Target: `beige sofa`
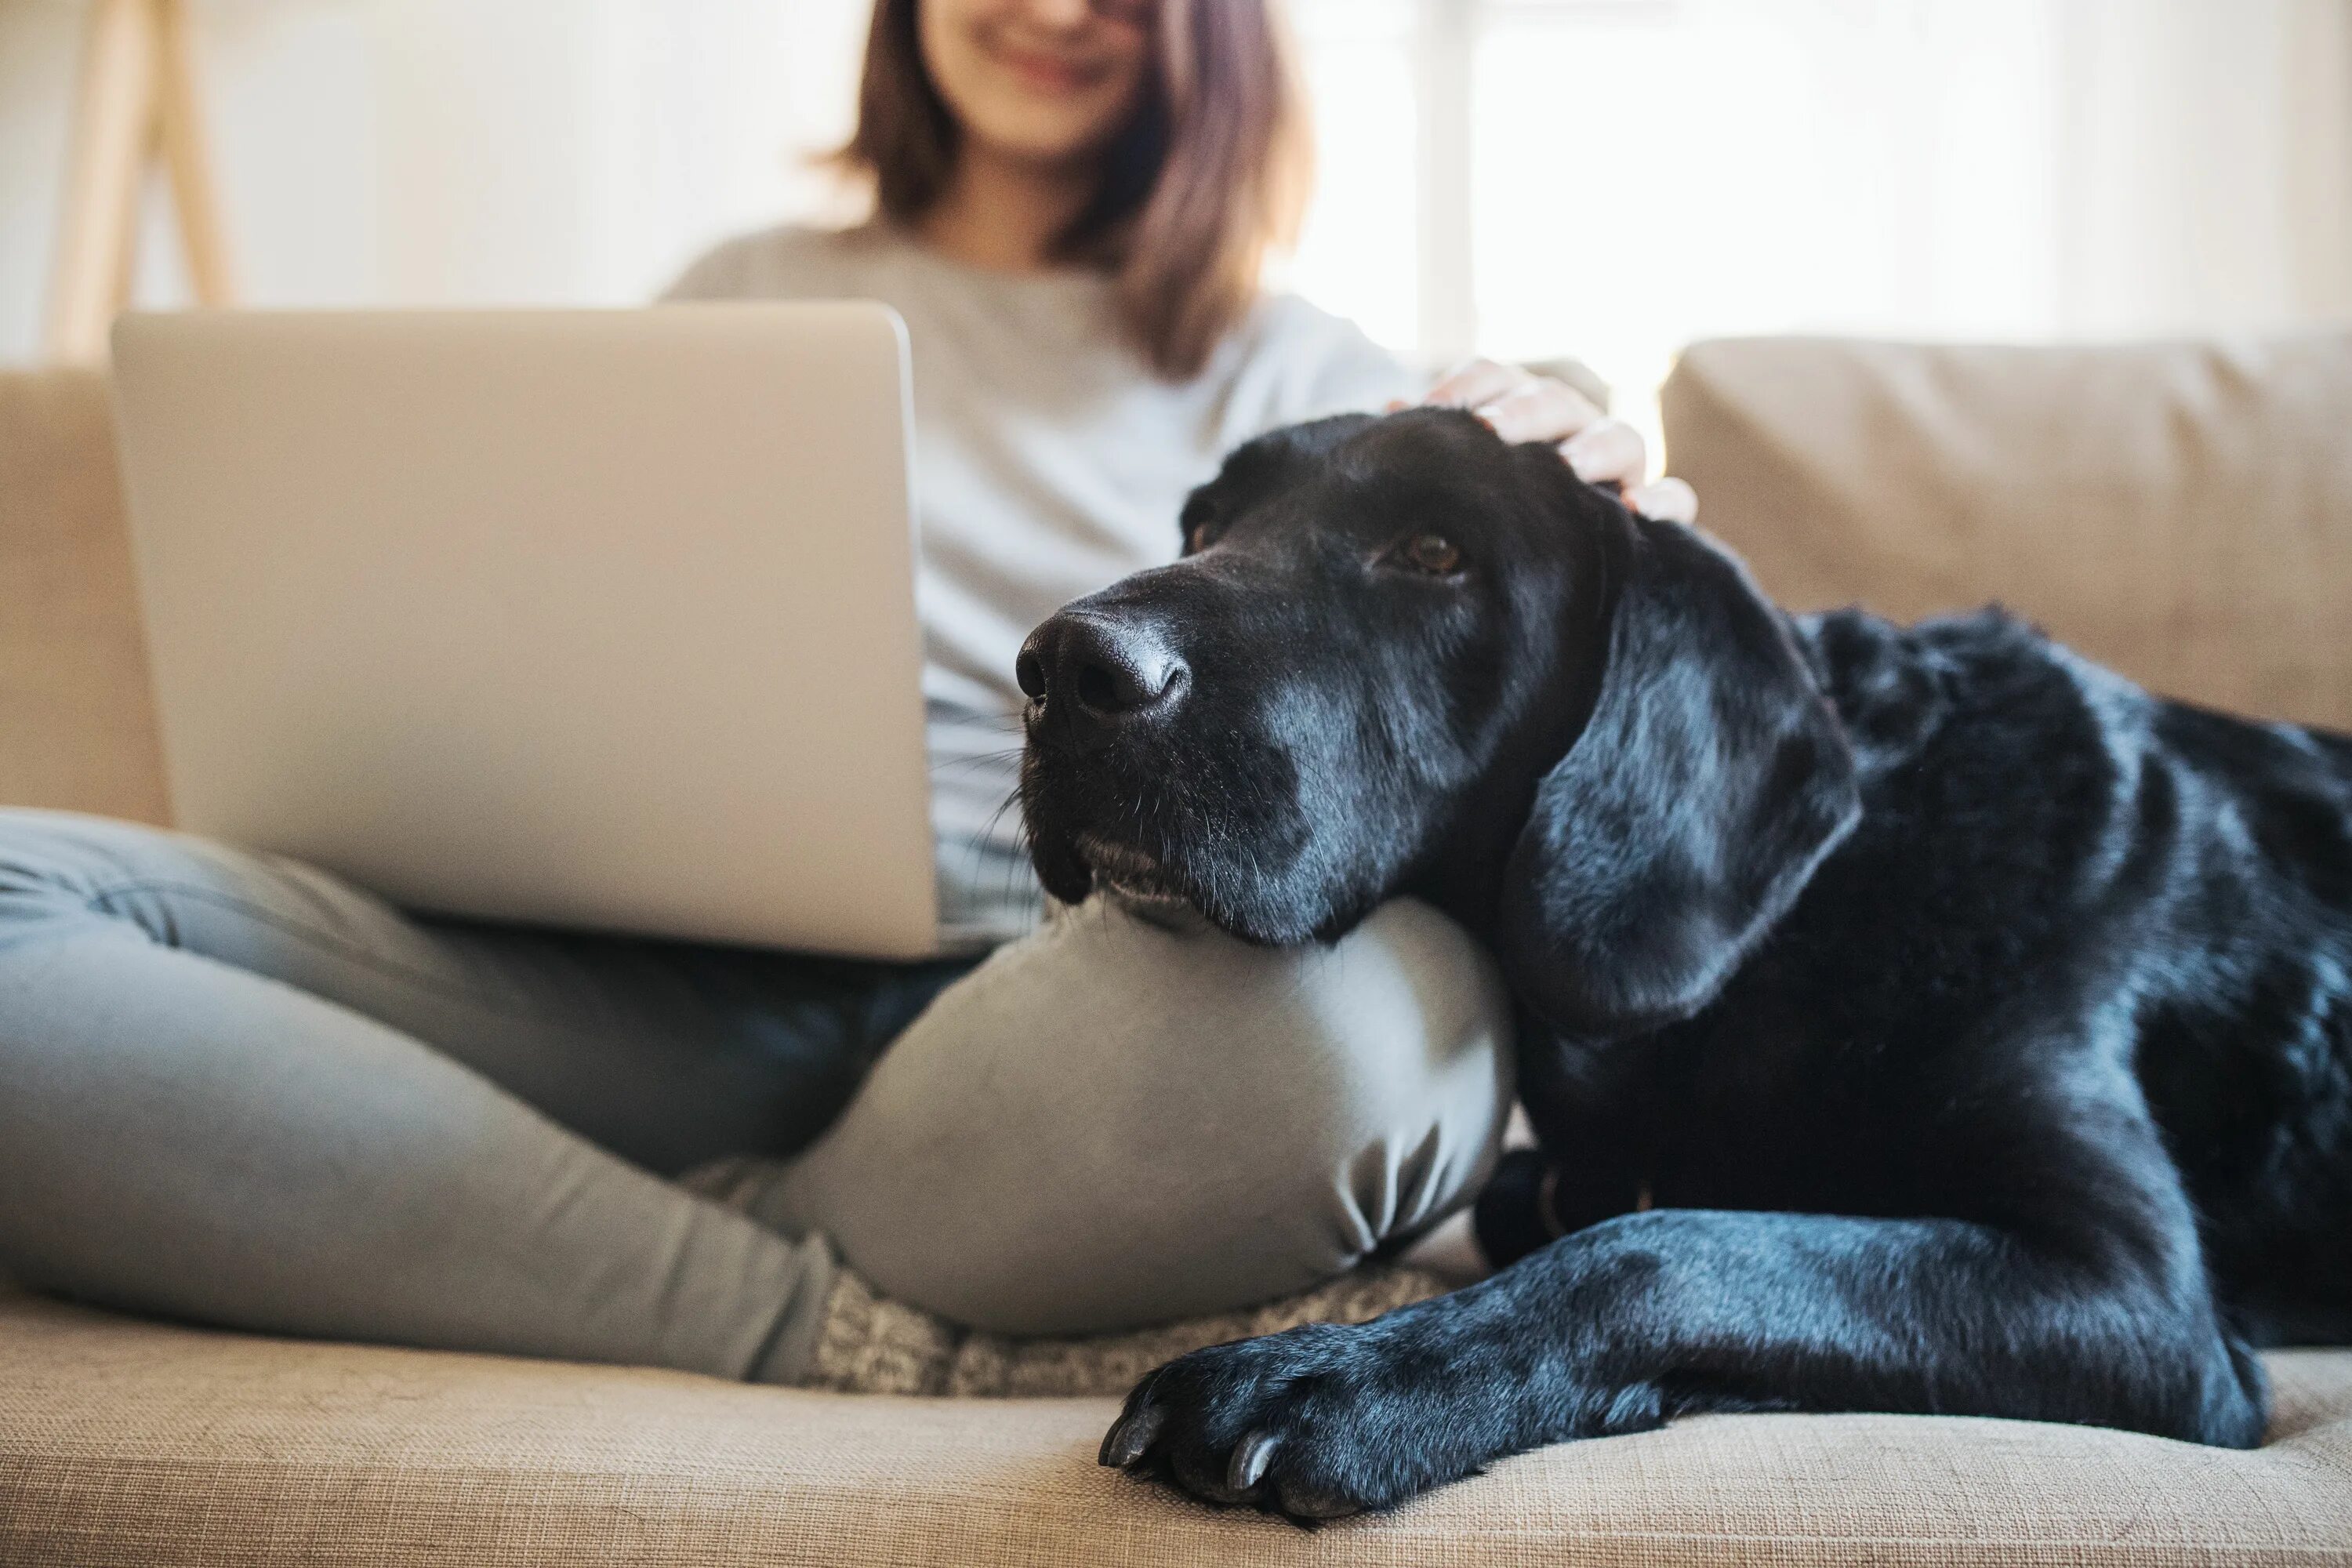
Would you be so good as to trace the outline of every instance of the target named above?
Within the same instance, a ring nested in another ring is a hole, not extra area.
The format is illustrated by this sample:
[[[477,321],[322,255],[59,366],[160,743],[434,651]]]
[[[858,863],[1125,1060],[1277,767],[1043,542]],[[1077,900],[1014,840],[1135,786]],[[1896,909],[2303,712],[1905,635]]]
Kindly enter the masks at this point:
[[[921,1401],[784,1392],[660,1373],[274,1340],[140,1321],[19,1294],[0,1294],[0,1563],[2352,1563],[2352,1351],[2273,1354],[2278,1410],[2263,1449],[2230,1453],[2105,1431],[1997,1421],[1849,1415],[1720,1417],[1522,1457],[1392,1514],[1308,1531],[1187,1505],[1093,1464],[1111,1401]],[[1711,521],[1791,604],[1864,600],[1906,615],[2001,598],[2153,684],[2270,714],[2352,724],[2352,337],[2235,348],[1953,352],[1809,342],[1723,342],[1690,352],[1665,399],[1672,461],[1704,495]],[[0,799],[162,819],[164,813],[100,383],[55,374],[0,378]]]

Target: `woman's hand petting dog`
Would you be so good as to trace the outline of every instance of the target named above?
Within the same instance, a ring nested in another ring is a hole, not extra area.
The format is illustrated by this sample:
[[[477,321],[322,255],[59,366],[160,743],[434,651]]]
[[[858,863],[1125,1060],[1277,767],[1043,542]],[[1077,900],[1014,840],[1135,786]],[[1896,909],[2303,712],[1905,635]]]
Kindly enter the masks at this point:
[[[1509,444],[1539,442],[1556,445],[1576,476],[1588,483],[1615,489],[1632,511],[1658,520],[1688,523],[1696,520],[1698,500],[1687,482],[1670,477],[1648,480],[1649,458],[1644,439],[1635,427],[1609,415],[1567,382],[1496,362],[1477,358],[1447,374],[1424,395],[1423,405],[1463,409],[1475,414]]]
[[[1558,460],[1559,428],[1602,429],[1548,384],[1481,371],[1454,387],[1487,416],[1431,407],[1295,426],[1242,447],[1183,509],[1184,558],[1069,605],[1032,635],[1017,672],[1029,697],[1022,799],[1039,877],[1065,902],[1103,885],[1190,902],[1229,933],[1266,943],[1331,940],[1399,894],[1442,909],[1496,951],[1519,1010],[1518,1089],[1549,1171],[1530,1182],[1521,1161],[1479,1201],[1479,1237],[1499,1274],[1355,1328],[1311,1328],[1193,1352],[1137,1387],[1101,1456],[1209,1499],[1311,1520],[1392,1504],[1538,1445],[1647,1428],[1683,1413],[1767,1409],[1961,1414],[2092,1424],[2222,1446],[2258,1443],[2266,1414],[2260,1342],[2352,1342],[2352,737],[2217,715],[2151,696],[1996,612],[1897,627],[1856,611],[1791,618],[1692,530],[1635,515]],[[1622,441],[1603,436],[1591,471],[1627,475]]]

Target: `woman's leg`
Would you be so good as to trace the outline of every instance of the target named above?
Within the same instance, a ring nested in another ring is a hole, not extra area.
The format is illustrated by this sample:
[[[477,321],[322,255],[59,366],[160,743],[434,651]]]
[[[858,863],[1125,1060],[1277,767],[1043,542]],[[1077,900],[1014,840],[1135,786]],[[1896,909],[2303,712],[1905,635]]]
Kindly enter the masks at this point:
[[[1425,1228],[1472,1197],[1494,1159],[1512,1100],[1510,1010],[1496,967],[1465,932],[1424,905],[1399,900],[1328,949],[1254,948],[1189,919],[1153,918],[1097,900],[1005,949],[939,998],[882,1059],[833,1131],[795,1162],[734,1173],[737,1200],[783,1230],[830,1235],[847,1263],[889,1295],[955,1321],[1007,1334],[1090,1333],[1229,1310],[1306,1289]]]
[[[833,1275],[822,1239],[800,1246],[591,1144],[558,1120],[659,1169],[748,1148],[786,1152],[816,1130],[852,1089],[872,1054],[952,971],[924,972],[904,985],[861,984],[855,965],[795,971],[786,959],[421,923],[310,869],[140,827],[60,814],[0,811],[0,1272],[97,1300],[257,1330],[669,1366],[733,1376],[789,1376],[803,1359]]]

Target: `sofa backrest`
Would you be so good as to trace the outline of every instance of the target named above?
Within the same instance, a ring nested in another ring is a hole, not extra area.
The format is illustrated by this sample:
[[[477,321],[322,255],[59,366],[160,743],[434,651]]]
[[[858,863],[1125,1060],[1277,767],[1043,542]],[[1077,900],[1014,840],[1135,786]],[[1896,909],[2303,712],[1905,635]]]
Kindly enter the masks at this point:
[[[2158,690],[2257,715],[2352,729],[2352,331],[2251,342],[2022,348],[1927,346],[1797,339],[1703,342],[1685,352],[1663,396],[1668,464],[1699,490],[1702,524],[1746,557],[1767,593],[1794,610],[1860,604],[1901,620],[1999,601],[2091,657]]]
[[[152,822],[167,816],[146,659],[122,516],[107,382],[95,371],[59,371],[0,374],[0,804],[68,808]]]

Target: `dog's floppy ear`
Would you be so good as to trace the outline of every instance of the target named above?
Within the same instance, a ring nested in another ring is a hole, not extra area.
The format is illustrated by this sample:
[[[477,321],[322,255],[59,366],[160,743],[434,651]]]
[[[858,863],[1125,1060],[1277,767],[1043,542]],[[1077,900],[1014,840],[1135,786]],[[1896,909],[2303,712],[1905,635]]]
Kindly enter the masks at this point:
[[[1618,580],[1601,683],[1585,729],[1538,785],[1531,812],[1507,862],[1496,940],[1517,993],[1539,1017],[1573,1035],[1622,1036],[1687,1016],[1707,1004],[1860,815],[1854,763],[1841,727],[1775,612],[1735,562],[1685,529],[1619,514],[1608,555]]]

